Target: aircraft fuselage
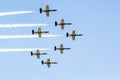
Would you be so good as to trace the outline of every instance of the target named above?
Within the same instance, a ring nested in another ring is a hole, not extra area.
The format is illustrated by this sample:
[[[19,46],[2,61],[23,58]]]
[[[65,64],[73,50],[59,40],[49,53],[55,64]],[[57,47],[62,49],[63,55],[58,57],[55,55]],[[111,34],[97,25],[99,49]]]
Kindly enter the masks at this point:
[[[60,23],[57,25],[71,25],[73,23]]]
[[[68,35],[71,36],[82,36],[82,34],[70,34],[72,35]]]
[[[42,12],[53,12],[58,10],[42,10]]]

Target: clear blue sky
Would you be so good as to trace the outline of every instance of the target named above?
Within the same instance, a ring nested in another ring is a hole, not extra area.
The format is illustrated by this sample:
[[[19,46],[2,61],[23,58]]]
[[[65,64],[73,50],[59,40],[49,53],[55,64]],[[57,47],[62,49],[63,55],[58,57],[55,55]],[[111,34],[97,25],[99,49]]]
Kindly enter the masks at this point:
[[[37,47],[44,48],[48,48],[52,49],[48,51],[43,51],[48,53],[48,55],[46,56],[42,56],[40,60],[37,60],[35,56],[33,57],[30,56],[30,52],[20,52],[0,53],[0,80],[120,80],[120,0],[1,0],[0,3],[0,12],[2,12],[28,10],[36,11],[35,13],[31,14],[26,14],[0,17],[0,24],[25,23],[44,23],[49,24],[51,25],[41,28],[44,30],[49,30],[51,35],[52,34],[58,34],[63,35],[67,32],[71,32],[72,30],[76,30],[76,32],[84,34],[84,36],[82,37],[78,37],[77,36],[76,41],[72,41],[71,38],[62,37],[58,38],[48,38],[22,39],[18,39],[0,40],[0,48],[32,48]],[[28,28],[10,28],[12,29],[2,28],[0,30],[0,35],[12,35],[21,34],[30,35],[32,29],[37,29],[37,27],[32,27]],[[57,9],[58,9],[58,11],[50,14],[50,17],[46,17],[45,14],[39,14],[39,8],[45,8],[46,3],[50,5],[50,8]],[[72,22],[73,24],[74,25],[65,27],[65,30],[61,30],[59,27],[55,27],[54,25],[54,21],[60,21],[61,18],[64,18],[66,22]],[[53,48],[55,45],[58,46],[62,43],[63,43],[65,47],[68,47],[73,48],[69,51],[65,51],[63,55],[60,54],[59,51],[54,52]],[[59,63],[56,65],[52,65],[50,69],[48,69],[46,65],[41,66],[41,60],[45,60],[45,62],[47,58],[51,58],[52,61],[55,61]]]

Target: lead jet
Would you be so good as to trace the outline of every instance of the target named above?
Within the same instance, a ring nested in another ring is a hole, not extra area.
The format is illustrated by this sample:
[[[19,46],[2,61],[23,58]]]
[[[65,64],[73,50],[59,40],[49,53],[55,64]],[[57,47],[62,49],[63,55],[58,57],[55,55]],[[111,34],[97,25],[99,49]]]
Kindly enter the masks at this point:
[[[46,12],[46,16],[49,17],[49,12],[54,12],[58,10],[54,9],[49,9],[49,5],[46,5],[45,11],[44,9],[43,11],[41,7],[40,9],[40,13],[45,12]]]
[[[70,37],[68,36],[72,37],[72,40],[75,40],[75,37],[78,36],[83,36],[83,34],[76,34],[74,29],[72,32],[72,34],[67,33],[69,32],[66,33],[66,37]]]
[[[57,51],[55,50],[60,50],[60,52],[62,55],[64,50],[68,50],[72,48],[64,48],[62,43],[61,45],[60,43],[60,48],[57,48],[55,45],[54,50]]]
[[[48,68],[50,68],[51,64],[57,64],[57,62],[51,62],[49,58],[48,57],[47,62],[44,62],[42,59],[41,64],[44,65],[42,64],[47,64]]]
[[[65,23],[63,18],[62,20],[61,18],[61,22],[59,23],[58,24],[56,20],[55,22],[55,26],[60,25],[62,30],[64,30],[65,25],[72,25],[72,23]]]
[[[46,55],[48,53],[40,53],[39,49],[38,51],[37,49],[35,53],[34,54],[31,50],[31,56],[36,55],[37,59],[40,59],[41,54],[42,55]]]
[[[38,34],[39,37],[41,37],[41,35],[45,33],[49,33],[49,31],[42,31],[40,27],[39,26],[38,31],[35,32],[33,29],[32,32],[33,36],[34,34]]]

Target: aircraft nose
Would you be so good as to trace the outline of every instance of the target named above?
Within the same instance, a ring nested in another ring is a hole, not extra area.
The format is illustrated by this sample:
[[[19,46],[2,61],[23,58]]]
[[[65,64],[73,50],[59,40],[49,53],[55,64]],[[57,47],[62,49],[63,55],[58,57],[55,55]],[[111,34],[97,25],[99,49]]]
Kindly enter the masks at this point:
[[[83,34],[80,34],[80,36],[83,36]]]
[[[67,48],[70,49],[72,48]]]
[[[56,11],[58,10],[53,10]]]

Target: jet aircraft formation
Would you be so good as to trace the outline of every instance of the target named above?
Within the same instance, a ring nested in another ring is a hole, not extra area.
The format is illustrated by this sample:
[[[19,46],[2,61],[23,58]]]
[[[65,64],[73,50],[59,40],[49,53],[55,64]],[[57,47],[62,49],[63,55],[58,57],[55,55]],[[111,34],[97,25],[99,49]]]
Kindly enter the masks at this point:
[[[72,25],[72,23],[65,22],[64,19],[60,19],[62,20],[59,22],[55,21],[55,26],[60,26],[63,31],[65,27],[67,25]],[[49,9],[49,5],[46,5],[46,7],[44,11],[41,7],[39,11],[41,12],[40,13],[40,14],[44,12],[45,12],[47,17],[49,17],[50,13],[50,12],[54,12],[58,10],[54,9]],[[34,32],[36,31],[32,30],[32,33],[33,35],[36,34],[39,36],[40,39],[42,36],[42,34],[47,33],[49,33],[49,31],[42,31],[40,27],[38,27],[38,31]],[[73,30],[71,34],[67,32],[66,35],[66,37],[70,37],[68,36],[72,37],[72,40],[75,40],[75,37],[78,36],[83,36],[83,34],[76,34],[75,30]],[[64,51],[65,50],[69,50],[72,48],[67,48],[63,47],[63,44],[60,44],[60,47],[58,47],[54,46],[54,50],[57,51],[55,50],[59,50],[62,55]],[[47,55],[47,53],[42,53],[38,50],[37,49],[35,53],[34,54],[31,50],[31,56],[36,55],[37,59],[40,59],[40,56],[43,55]],[[42,60],[41,62],[42,66],[43,64],[47,64],[48,68],[50,68],[51,64],[57,64],[57,62],[51,62],[50,58],[48,58],[46,62]]]
[[[72,23],[66,22],[65,22],[64,18],[63,20],[62,18],[60,22],[55,21],[54,23],[55,27],[60,26],[61,30],[64,30],[66,28],[64,27],[68,25],[72,25]],[[58,10],[56,9],[50,9],[48,4],[47,6],[46,4],[46,8],[44,9],[40,8],[39,10],[40,14],[44,12],[45,12],[47,17],[49,17],[50,13],[50,12],[54,12]],[[38,27],[38,30],[37,31],[33,30],[32,31],[32,35],[36,35],[37,34],[39,38],[42,38],[42,34],[46,34],[50,32],[49,31],[45,31],[40,28],[42,27]],[[36,52],[31,51],[30,54],[31,52],[31,56],[36,56],[38,60],[39,59],[42,57],[40,56],[44,56],[48,54],[47,53],[43,53],[38,49],[37,48]],[[59,47],[55,46],[54,47],[54,51],[55,51],[59,50],[61,55],[62,54],[63,54],[65,50],[69,50],[72,48],[64,47],[63,44],[59,44],[61,45]],[[83,36],[83,34],[78,34],[74,31],[76,30],[73,30],[72,33],[68,33],[68,32],[64,35],[67,37],[72,37],[72,40],[75,40],[76,38],[76,36]],[[53,61],[53,63],[50,59],[49,57],[47,60],[48,61],[41,60],[41,64],[44,65],[42,64],[47,64],[48,68],[50,68],[51,64],[56,64],[58,63]]]

